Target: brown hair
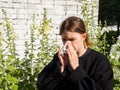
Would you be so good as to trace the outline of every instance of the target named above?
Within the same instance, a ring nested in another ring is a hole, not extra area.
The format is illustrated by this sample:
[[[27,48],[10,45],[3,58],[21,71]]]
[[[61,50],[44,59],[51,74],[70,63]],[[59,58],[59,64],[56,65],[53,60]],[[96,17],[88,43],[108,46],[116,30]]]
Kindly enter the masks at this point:
[[[81,34],[87,33],[86,34],[85,44],[88,46],[92,45],[91,44],[91,42],[89,38],[86,30],[85,25],[82,19],[78,17],[73,16],[71,17],[70,17],[64,20],[61,25],[60,29],[60,33],[58,34],[62,35],[65,31],[76,32],[77,32]]]

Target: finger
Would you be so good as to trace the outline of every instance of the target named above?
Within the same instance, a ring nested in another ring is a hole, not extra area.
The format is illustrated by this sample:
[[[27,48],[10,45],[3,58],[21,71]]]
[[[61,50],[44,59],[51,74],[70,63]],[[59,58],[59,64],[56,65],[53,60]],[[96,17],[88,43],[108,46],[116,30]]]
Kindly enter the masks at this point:
[[[61,66],[61,74],[64,70],[64,63],[63,58],[61,52],[62,47],[59,47],[58,51],[58,55]]]
[[[72,54],[76,52],[73,46],[71,46],[73,45],[69,43],[68,46],[68,50],[67,48],[68,52],[67,50],[68,54],[69,55],[74,55]]]
[[[68,47],[71,51],[75,51],[75,50],[71,43],[70,44],[69,42]]]
[[[75,58],[72,58],[77,56],[77,55],[76,51],[72,45],[73,44],[68,44],[68,48],[67,51],[69,59],[70,60]]]
[[[64,64],[63,61],[61,50],[62,47],[59,47],[58,51],[58,55],[60,63],[63,65]]]

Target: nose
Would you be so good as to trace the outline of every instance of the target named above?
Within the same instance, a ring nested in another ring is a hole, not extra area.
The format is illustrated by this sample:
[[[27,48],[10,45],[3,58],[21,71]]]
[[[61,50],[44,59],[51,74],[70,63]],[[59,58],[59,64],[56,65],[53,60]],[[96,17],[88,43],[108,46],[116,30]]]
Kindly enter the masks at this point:
[[[69,41],[67,41],[63,44],[66,46],[71,42]]]
[[[64,42],[68,44],[71,42],[69,41]]]

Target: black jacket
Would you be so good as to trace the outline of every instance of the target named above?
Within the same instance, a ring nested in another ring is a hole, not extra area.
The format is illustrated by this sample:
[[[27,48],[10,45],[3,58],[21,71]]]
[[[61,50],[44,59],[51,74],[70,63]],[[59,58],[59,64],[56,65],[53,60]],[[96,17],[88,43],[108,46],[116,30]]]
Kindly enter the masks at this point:
[[[79,60],[80,66],[75,70],[74,71],[68,66],[63,73],[60,73],[60,63],[57,54],[55,54],[53,60],[44,68],[42,72],[39,73],[38,77],[37,86],[39,90],[113,90],[113,72],[110,64],[108,60],[105,56],[98,52],[91,49],[88,49],[83,56],[79,57]]]

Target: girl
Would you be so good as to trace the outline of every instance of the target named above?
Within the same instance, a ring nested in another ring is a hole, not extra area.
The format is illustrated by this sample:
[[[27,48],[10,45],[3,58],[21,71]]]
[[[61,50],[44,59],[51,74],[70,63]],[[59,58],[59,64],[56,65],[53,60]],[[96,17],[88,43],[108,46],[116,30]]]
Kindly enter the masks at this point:
[[[66,47],[66,53],[62,52],[62,48],[61,48],[57,51],[59,52],[55,54],[52,61],[39,73],[38,77],[37,86],[39,90],[113,90],[113,72],[108,59],[102,54],[94,50],[89,48],[90,44],[91,44],[88,36],[86,30],[84,22],[79,18],[77,17],[70,17],[68,18],[62,22],[60,29],[60,34],[62,38],[63,43]]]

